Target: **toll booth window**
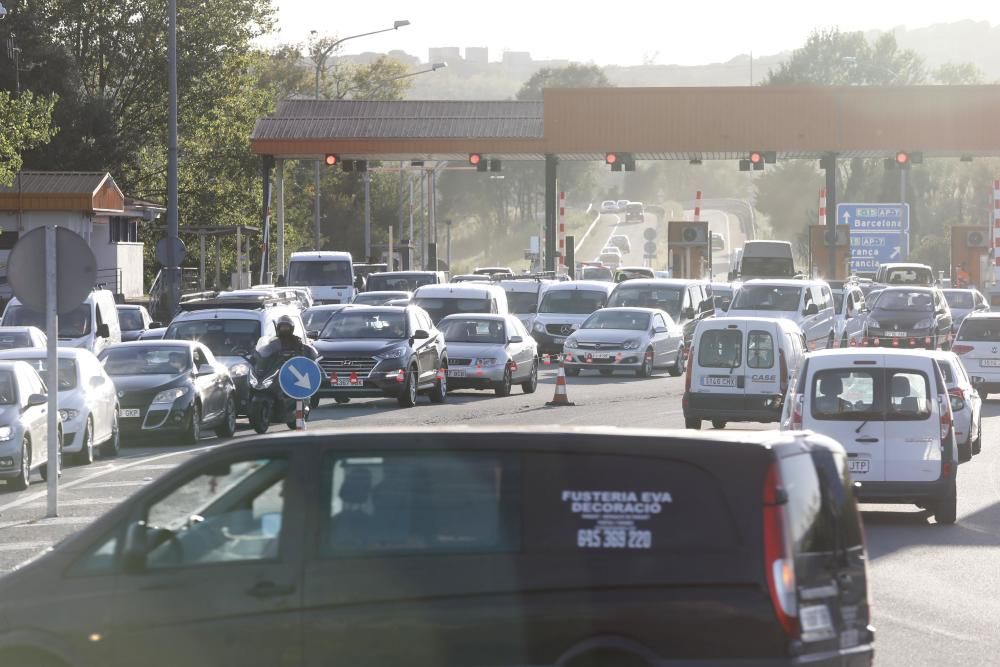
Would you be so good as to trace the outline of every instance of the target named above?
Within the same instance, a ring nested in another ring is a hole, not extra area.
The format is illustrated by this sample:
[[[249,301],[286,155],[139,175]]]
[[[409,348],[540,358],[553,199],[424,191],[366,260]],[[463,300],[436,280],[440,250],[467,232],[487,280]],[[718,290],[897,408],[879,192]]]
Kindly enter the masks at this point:
[[[740,366],[742,362],[742,332],[738,330],[718,329],[705,331],[701,338],[698,355],[699,366],[707,368],[734,368]]]

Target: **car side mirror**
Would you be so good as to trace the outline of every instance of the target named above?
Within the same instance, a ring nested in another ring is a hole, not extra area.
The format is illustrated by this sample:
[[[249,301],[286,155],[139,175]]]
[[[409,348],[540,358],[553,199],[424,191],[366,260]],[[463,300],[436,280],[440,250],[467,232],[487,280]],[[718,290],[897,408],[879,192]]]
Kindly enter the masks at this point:
[[[95,388],[103,386],[105,383],[105,378],[102,376],[93,376],[90,381],[90,385]]]
[[[208,364],[204,364],[198,367],[197,374],[199,376],[203,376],[212,375],[216,373],[216,369],[212,365]]]
[[[148,326],[149,329],[161,328],[165,325],[162,322],[158,321],[151,321]]]
[[[659,326],[661,327],[655,327],[653,332],[659,334],[663,333],[667,333],[668,329],[665,327]]]
[[[520,336],[511,336],[508,342],[513,344],[516,343],[522,343],[524,339]]]
[[[803,312],[803,315],[809,316],[814,315],[818,315],[819,311],[818,305],[814,303],[810,303]]]
[[[311,330],[307,331],[307,337],[311,339],[318,339],[320,336],[321,332],[318,330]]]
[[[108,324],[104,323],[97,326],[96,332],[97,336],[103,338],[110,338],[110,329]]]
[[[685,319],[694,319],[695,315],[695,311],[693,307],[688,307],[684,309],[682,314]]]
[[[27,402],[27,407],[35,407],[42,406],[47,404],[48,398],[45,394],[38,393],[29,395]]]
[[[126,531],[122,552],[122,566],[125,573],[135,574],[144,572],[146,564],[146,560],[149,550],[149,530],[145,521],[139,520],[129,525]]]
[[[412,338],[415,340],[425,340],[430,338],[429,333],[425,330],[421,330],[417,329],[413,334]]]

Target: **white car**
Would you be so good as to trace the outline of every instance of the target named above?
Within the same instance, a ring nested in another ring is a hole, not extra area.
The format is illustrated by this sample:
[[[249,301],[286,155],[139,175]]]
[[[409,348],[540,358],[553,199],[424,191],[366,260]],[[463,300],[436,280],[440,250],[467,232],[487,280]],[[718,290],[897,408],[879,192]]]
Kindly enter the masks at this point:
[[[5,480],[8,489],[23,490],[29,486],[31,472],[38,468],[43,480],[47,478],[48,427],[46,387],[34,368],[22,361],[1,361],[0,366],[0,479]]]
[[[711,232],[711,246],[713,251],[724,251],[726,248],[725,238],[720,233],[716,232]]]
[[[616,201],[612,200],[606,200],[601,203],[600,208],[600,214],[613,214],[618,212],[618,206]]]
[[[790,319],[798,325],[806,337],[808,351],[833,347],[835,336],[834,300],[829,287],[825,282],[817,280],[768,279],[755,279],[743,282],[736,294],[727,313],[727,317],[777,317]]]
[[[538,344],[540,354],[557,354],[562,352],[564,342],[593,312],[606,306],[610,294],[615,287],[614,283],[602,281],[584,280],[577,280],[554,284],[544,289],[540,298],[538,310],[532,326],[532,334]]]
[[[950,399],[955,425],[955,435],[960,461],[969,461],[973,455],[981,453],[981,417],[983,401],[974,388],[965,368],[956,354],[949,351],[932,351],[932,355],[941,370]]]
[[[841,443],[847,451],[849,470],[858,487],[856,495],[860,502],[899,504],[913,504],[932,511],[938,523],[951,524],[956,520],[958,458],[950,399],[939,367],[927,351],[872,348],[856,348],[847,350],[824,350],[808,355],[790,398],[787,430],[808,430],[828,436]]]
[[[498,396],[509,396],[513,384],[519,384],[524,394],[534,393],[538,382],[537,344],[515,315],[466,315],[454,314],[445,317],[437,325],[444,336],[448,352],[447,380],[449,389],[493,389]]]
[[[1000,392],[1000,313],[972,313],[965,318],[956,335],[952,350],[959,356],[980,396],[984,401],[992,393]]]
[[[682,375],[685,365],[684,330],[663,310],[648,308],[622,308],[597,309],[565,342],[563,363],[567,375],[576,376],[583,370],[597,370],[603,375],[610,376],[616,369],[634,372],[638,377],[649,377],[659,368],[666,368],[672,377]]]
[[[862,344],[866,317],[866,300],[861,289],[857,285],[848,284],[843,287],[832,289],[835,312],[835,342],[839,342],[840,347],[858,346]]]
[[[43,349],[47,347],[47,337],[38,327],[32,326],[0,326],[0,350],[4,350],[22,348],[41,348]]]
[[[120,450],[118,419],[118,403],[114,384],[97,358],[87,350],[79,348],[59,348],[59,410],[63,433],[63,453],[72,455],[76,463],[86,465],[92,463],[97,452],[105,456],[116,456]],[[10,361],[17,360],[26,362],[38,371],[43,381],[46,377],[47,359],[44,350],[30,349],[0,351],[0,360]]]

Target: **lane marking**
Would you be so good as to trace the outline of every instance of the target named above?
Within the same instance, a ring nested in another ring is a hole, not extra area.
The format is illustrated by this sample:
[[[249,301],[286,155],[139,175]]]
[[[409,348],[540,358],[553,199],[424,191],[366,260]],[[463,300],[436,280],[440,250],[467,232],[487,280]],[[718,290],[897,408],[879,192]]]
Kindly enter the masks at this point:
[[[574,254],[580,250],[586,240],[597,224],[605,214],[598,213],[597,216],[588,228],[583,237],[579,241],[575,243]],[[612,215],[618,216],[615,214],[607,214]]]
[[[0,544],[0,552],[23,551],[33,551],[50,547],[56,541],[42,541],[20,542]]]
[[[51,526],[74,525],[83,525],[91,523],[96,517],[84,516],[86,517],[58,517],[38,519],[30,519],[19,521],[0,522],[0,529],[21,528],[43,528]]]
[[[120,498],[93,498],[87,499],[59,500],[59,507],[86,507],[94,505],[115,505],[120,503],[124,500]],[[30,503],[26,507],[41,507],[46,505],[46,501],[40,501],[36,502]]]
[[[79,489],[119,488],[123,487],[140,486],[144,486],[152,482],[154,480],[149,480],[97,482],[80,486]]]

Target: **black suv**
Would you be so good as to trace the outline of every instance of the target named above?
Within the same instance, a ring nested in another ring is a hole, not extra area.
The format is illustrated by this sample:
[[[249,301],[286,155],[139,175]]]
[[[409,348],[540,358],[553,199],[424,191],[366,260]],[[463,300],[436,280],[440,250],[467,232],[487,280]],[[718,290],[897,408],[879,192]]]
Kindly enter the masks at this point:
[[[873,658],[865,548],[843,447],[823,435],[743,432],[721,436],[618,430],[459,429],[343,431],[244,440],[238,445],[219,447],[155,480],[100,519],[0,581],[0,617],[15,620],[0,625],[0,665],[108,664],[114,654],[140,665],[406,665],[410,666],[529,665],[648,667],[655,665],[870,666]]]
[[[869,346],[903,348],[949,349],[952,326],[952,314],[941,289],[929,287],[888,287],[881,292],[866,318],[864,343]]]
[[[416,306],[351,308],[340,311],[332,316],[314,343],[322,358],[319,362],[326,378],[314,399],[314,405],[321,397],[332,397],[339,403],[347,403],[352,397],[395,396],[402,407],[411,407],[415,404],[418,392],[426,392],[434,403],[444,402],[447,390],[446,381],[447,355],[444,337],[424,310]]]

